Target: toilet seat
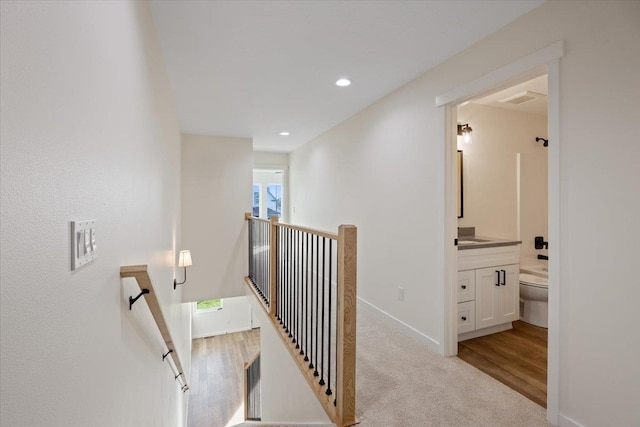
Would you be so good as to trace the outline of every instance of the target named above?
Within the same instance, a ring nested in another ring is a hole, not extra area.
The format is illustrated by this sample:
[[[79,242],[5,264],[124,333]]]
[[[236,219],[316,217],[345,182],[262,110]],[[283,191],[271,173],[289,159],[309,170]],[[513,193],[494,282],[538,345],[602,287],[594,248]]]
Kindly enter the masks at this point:
[[[540,288],[548,289],[548,279],[533,275],[525,273],[520,273],[519,278],[520,283],[524,285]]]

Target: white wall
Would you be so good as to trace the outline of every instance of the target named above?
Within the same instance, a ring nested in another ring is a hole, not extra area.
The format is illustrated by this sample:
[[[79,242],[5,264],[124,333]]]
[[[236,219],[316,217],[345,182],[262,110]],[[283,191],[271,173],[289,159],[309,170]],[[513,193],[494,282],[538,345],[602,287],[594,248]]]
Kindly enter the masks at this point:
[[[458,149],[463,151],[463,189],[464,207],[463,218],[457,220],[460,227],[475,226],[477,235],[512,239],[516,239],[518,233],[517,222],[518,217],[517,154],[544,152],[546,148],[540,143],[535,141],[536,136],[547,137],[547,116],[519,112],[471,103],[458,109],[458,122],[469,123],[473,130],[473,144],[466,144],[459,138]]]
[[[289,163],[289,153],[270,152],[254,151],[253,156],[253,163],[255,168],[286,168]]]
[[[538,260],[537,255],[548,255],[548,249],[535,249],[535,236],[541,236],[549,243],[548,224],[548,155],[546,151],[535,153],[520,153],[518,159],[518,176],[519,186],[518,205],[519,215],[518,239],[522,241],[520,253],[520,266],[527,266],[539,264],[547,265],[548,261]],[[558,243],[550,242],[551,245]]]
[[[183,287],[183,302],[232,297],[243,295],[245,285],[243,279],[247,274],[247,241],[244,214],[251,211],[252,165],[252,140],[248,138],[239,138],[191,135],[184,134],[182,138],[182,213],[183,247],[191,251],[194,266],[188,268],[188,281]]]
[[[283,424],[324,423],[331,424],[330,420],[317,398],[300,371],[287,347],[284,346],[282,341],[260,303],[249,288],[245,286],[246,296],[260,325],[260,334],[261,352],[260,356],[261,370],[261,392],[262,422]]]
[[[459,137],[458,148],[463,151],[464,217],[457,220],[460,227],[475,226],[477,235],[522,240],[520,262],[528,265],[544,263],[536,259],[538,254],[547,255],[547,251],[534,249],[534,236],[541,235],[548,241],[547,186],[547,148],[540,142],[535,141],[536,137],[547,137],[547,119],[545,115],[526,113],[471,103],[458,108],[458,122],[469,123],[473,130],[473,144],[466,144]],[[518,197],[520,189],[524,192],[523,197]]]
[[[192,318],[192,336],[194,339],[249,330],[252,328],[251,307],[245,296],[235,297],[222,299],[222,304],[223,308],[219,310],[195,311]]]
[[[640,334],[633,333],[640,325],[635,309],[640,296],[640,264],[636,261],[640,250],[640,195],[638,190],[640,149],[632,124],[640,117],[638,76],[640,72],[640,2],[557,2],[544,4],[345,121],[290,155],[292,213],[294,222],[333,230],[339,223],[355,223],[359,228],[359,295],[439,343],[443,309],[440,291],[444,275],[444,149],[440,137],[443,124],[434,104],[434,97],[563,39],[567,51],[560,64],[560,99],[561,141],[550,141],[560,145],[561,246],[563,265],[559,265],[561,293],[560,358],[560,411],[563,424],[571,420],[586,426],[606,425],[633,426],[640,418],[640,370],[635,368],[640,347]],[[396,300],[397,285],[405,288],[404,302]]]
[[[122,265],[146,264],[188,377],[190,369],[190,311],[181,302],[180,290],[172,290],[176,252],[180,243],[180,132],[148,5],[142,2],[4,2],[0,3],[1,20],[1,237],[1,414],[2,426],[185,426],[187,394],[182,393],[168,362],[162,362],[163,343],[143,299],[129,311],[127,297],[140,289],[129,280],[120,281],[119,270]],[[97,219],[98,259],[78,270],[70,271],[70,220]]]

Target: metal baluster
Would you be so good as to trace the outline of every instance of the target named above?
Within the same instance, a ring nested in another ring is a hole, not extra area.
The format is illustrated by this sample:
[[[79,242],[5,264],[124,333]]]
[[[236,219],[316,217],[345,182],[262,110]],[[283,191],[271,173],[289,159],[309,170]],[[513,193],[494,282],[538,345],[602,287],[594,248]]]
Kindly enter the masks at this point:
[[[264,238],[263,245],[263,275],[262,288],[263,300],[267,301],[266,294],[267,290],[265,284],[267,280],[268,270],[268,250],[264,251],[267,245],[268,240],[268,227],[266,223],[263,223],[263,228],[264,232],[263,234]]]
[[[320,373],[320,378],[319,385],[325,385],[324,376],[324,363],[325,349],[324,345],[325,337],[324,329],[325,325],[325,272],[325,256],[326,254],[325,249],[326,239],[324,236],[322,239],[322,292],[321,315],[321,332]]]
[[[298,290],[297,283],[297,256],[298,252],[297,243],[297,239],[298,231],[294,229],[293,234],[293,248],[292,261],[293,267],[292,271],[293,275],[292,312],[292,329],[291,327],[293,333],[292,342],[296,344],[296,348],[298,348],[296,337],[297,335],[297,294]]]
[[[307,261],[304,255],[305,245],[305,237],[307,233],[304,231],[301,235],[301,260],[302,258],[301,267],[302,265],[301,274],[301,322],[300,345],[300,350],[299,354],[304,355],[306,351],[304,347],[306,331],[305,327],[306,325],[306,289],[305,285],[306,271],[306,263]]]
[[[315,266],[316,280],[316,304],[315,319],[316,323],[315,340],[315,366],[314,377],[319,375],[317,368],[318,368],[318,320],[319,298],[319,236],[316,236],[316,262]]]
[[[289,305],[288,301],[289,291],[289,265],[288,260],[289,246],[289,228],[285,229],[286,239],[286,247],[284,257],[285,267],[286,271],[285,276],[285,291],[284,300],[285,304],[284,317],[284,328],[287,333],[288,331],[288,313]]]
[[[278,275],[277,280],[278,280],[277,301],[277,305],[278,319],[281,325],[283,324],[282,318],[283,296],[283,259],[282,252],[283,254],[283,234],[280,228],[277,228],[279,242],[278,249],[278,259],[280,267],[278,271]]]
[[[308,290],[308,273],[309,267],[308,263],[309,249],[309,233],[305,232],[304,237],[305,243],[304,280],[303,278],[304,292],[304,322],[303,326],[304,336],[304,351],[305,355],[304,360],[306,362],[309,360],[308,355],[308,341],[309,311],[308,306],[309,302],[308,297],[309,297]]]
[[[258,292],[263,300],[262,291],[262,282],[264,279],[264,256],[261,250],[259,253],[260,270],[260,274],[258,277]],[[260,244],[259,248],[261,249],[264,244],[264,224],[260,223]]]
[[[293,230],[289,229],[289,250],[288,254],[289,270],[289,278],[288,301],[288,315],[287,324],[289,336],[290,339],[292,336],[292,329],[291,325],[292,321],[292,302],[291,298],[292,294],[292,271],[293,267],[292,262],[292,250],[293,234]]]
[[[327,344],[328,352],[328,359],[327,357],[328,364],[327,387],[325,394],[329,396],[332,394],[331,385],[331,348],[331,341],[332,327],[331,329],[332,321],[331,323],[332,315],[332,272],[332,249],[333,241],[329,239],[329,263],[328,267],[329,271],[328,278],[328,346]]]
[[[289,303],[288,305],[289,283],[289,266],[288,262],[289,244],[289,230],[288,227],[285,231],[285,243],[286,247],[284,256],[285,270],[286,268],[285,277],[285,288],[284,286],[285,291],[284,300],[285,304],[284,315],[284,319],[283,323],[285,331],[288,331],[288,323],[287,325],[288,317],[288,311]]]
[[[296,292],[294,300],[294,310],[295,316],[294,318],[295,326],[294,343],[296,343],[295,349],[299,349],[299,326],[300,306],[299,302],[300,298],[300,285],[299,280],[300,270],[300,231],[296,229],[296,252],[295,256],[296,266],[295,284]]]
[[[262,223],[261,226],[261,259],[260,257],[261,263],[261,270],[260,289],[260,293],[262,297],[262,298],[264,302],[264,277],[265,273],[264,246],[265,238],[264,233],[265,235],[264,223]]]
[[[308,295],[310,296],[309,315],[309,322],[308,329],[309,335],[307,347],[309,349],[307,355],[309,356],[304,359],[309,361],[309,369],[313,369],[313,315],[313,294],[312,290],[313,280],[312,272],[313,264],[313,235],[309,234],[307,237],[308,243],[307,253],[309,250],[309,245],[311,250],[311,257],[309,258],[310,264],[307,273],[308,279],[307,277]]]

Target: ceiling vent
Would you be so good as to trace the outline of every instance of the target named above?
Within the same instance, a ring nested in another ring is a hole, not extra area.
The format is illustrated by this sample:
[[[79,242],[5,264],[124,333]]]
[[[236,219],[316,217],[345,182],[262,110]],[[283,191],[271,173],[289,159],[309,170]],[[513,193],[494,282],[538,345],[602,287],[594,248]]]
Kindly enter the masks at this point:
[[[546,95],[532,91],[525,91],[500,100],[501,103],[507,103],[517,105],[531,101],[538,98],[545,97]]]

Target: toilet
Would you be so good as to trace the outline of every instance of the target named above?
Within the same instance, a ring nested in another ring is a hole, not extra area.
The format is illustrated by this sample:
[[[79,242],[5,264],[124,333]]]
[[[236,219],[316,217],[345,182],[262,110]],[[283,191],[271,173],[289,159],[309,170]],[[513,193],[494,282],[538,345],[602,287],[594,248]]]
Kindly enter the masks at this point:
[[[520,300],[521,304],[520,319],[525,322],[539,327],[548,328],[548,278],[522,272],[522,268],[519,276],[520,286]]]

